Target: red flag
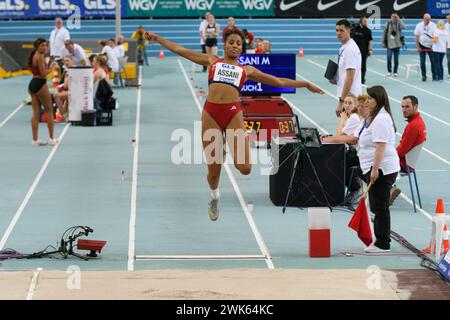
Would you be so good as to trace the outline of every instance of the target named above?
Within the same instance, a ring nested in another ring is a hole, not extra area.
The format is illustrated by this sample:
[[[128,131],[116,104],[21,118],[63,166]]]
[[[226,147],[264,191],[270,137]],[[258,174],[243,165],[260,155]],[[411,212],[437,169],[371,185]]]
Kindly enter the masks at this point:
[[[365,197],[366,196],[362,197],[358,206],[356,210],[353,215],[353,216],[348,225],[351,229],[355,230],[358,234],[358,236],[367,247],[373,242],[371,229],[370,227],[369,218],[366,207],[365,202]]]

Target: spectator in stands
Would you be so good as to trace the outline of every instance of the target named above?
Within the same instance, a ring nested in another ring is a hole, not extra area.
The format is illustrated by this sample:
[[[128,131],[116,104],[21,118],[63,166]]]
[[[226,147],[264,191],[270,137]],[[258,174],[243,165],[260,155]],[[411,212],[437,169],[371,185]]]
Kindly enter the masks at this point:
[[[400,169],[399,158],[395,148],[395,136],[396,128],[393,119],[390,107],[389,99],[385,89],[381,86],[374,86],[367,90],[369,97],[368,102],[370,113],[368,117],[360,126],[358,132],[354,132],[354,138],[358,143],[359,149],[358,153],[360,164],[361,176],[366,183],[372,183],[369,193],[370,210],[375,214],[373,226],[374,224],[375,241],[363,250],[367,253],[386,253],[390,251],[390,234],[391,230],[389,204],[390,192]]]
[[[53,97],[57,106],[59,113],[62,117],[64,122],[67,121],[68,113],[68,74],[67,69],[75,66],[71,55],[66,55],[63,60],[65,69],[62,79],[62,83],[57,88],[57,93],[53,95]]]
[[[361,76],[361,53],[357,45],[353,39],[351,39],[351,24],[346,20],[339,20],[336,24],[336,31],[337,37],[342,44],[339,52],[338,63],[338,75],[337,80],[330,80],[330,83],[337,84],[337,95],[339,98],[339,102],[336,108],[336,115],[339,117],[343,109],[343,99],[351,93],[355,96],[357,96],[362,93]]]
[[[217,56],[218,52],[218,42],[217,40],[219,35],[220,29],[219,24],[215,22],[215,17],[211,13],[208,17],[208,22],[205,26],[203,30],[203,36],[205,43],[206,54],[211,54]]]
[[[264,44],[263,41],[256,41],[256,47],[255,54],[264,54],[265,52]]]
[[[211,13],[210,12],[206,12],[204,18],[200,24],[199,29],[200,43],[202,51],[202,53],[206,54],[205,40],[204,36],[203,31],[208,23],[208,18]],[[206,72],[207,70],[206,66],[203,66],[203,72]]]
[[[52,31],[50,37],[49,44],[50,42],[50,56],[53,57],[63,57],[63,53],[62,52],[65,46],[65,41],[70,39],[70,34],[68,30],[63,26],[63,20],[60,18],[56,18],[55,21],[55,27]]]
[[[436,25],[436,28],[433,34],[433,40],[432,38],[433,43],[432,47],[434,63],[434,73],[436,77],[435,81],[443,82],[444,78],[444,71],[443,62],[445,55],[447,51],[447,45],[450,40],[448,31],[443,20],[439,20]]]
[[[62,55],[63,57],[70,56],[72,59],[73,64],[76,66],[80,65],[85,66],[87,65],[87,61],[84,49],[79,45],[75,43],[71,40],[70,39],[65,41],[65,47],[62,51]]]
[[[449,40],[447,44],[447,56],[448,78],[450,78],[450,37],[449,35]],[[449,34],[450,36],[450,14],[448,15],[447,16],[447,20],[446,27]]]
[[[398,77],[398,72],[400,50],[403,44],[402,39],[402,32],[405,28],[405,24],[401,20],[396,12],[391,14],[391,20],[385,25],[383,34],[382,39],[382,46],[387,49],[387,67],[388,71],[387,76],[391,76]],[[394,67],[392,70],[392,56],[394,56]]]
[[[132,35],[132,38],[137,40],[138,52],[138,63],[139,65],[143,65],[145,61],[146,66],[149,66],[145,48],[145,41],[144,34],[145,30],[141,24],[137,29]]]
[[[416,146],[426,142],[426,126],[419,112],[419,103],[417,97],[410,95],[404,97],[401,104],[403,116],[407,120],[408,124],[405,128],[401,138],[400,143],[396,148],[400,161],[401,172],[406,173],[406,164],[405,155]],[[391,189],[390,204],[392,204],[397,196],[401,193],[400,189],[395,187]]]
[[[116,55],[111,47],[106,44],[108,43],[104,40],[100,40],[98,43],[100,48],[101,48],[101,53],[107,55],[107,64],[111,72],[117,73],[119,70],[119,63]]]
[[[351,36],[360,49],[362,61],[361,68],[361,80],[364,85],[366,81],[365,77],[366,73],[367,58],[373,54],[372,44],[373,42],[372,31],[368,27],[368,21],[367,17],[363,16],[360,18],[359,25],[354,26]]]
[[[268,40],[263,40],[264,53],[266,54],[270,54],[271,52],[270,41]]]
[[[235,24],[235,19],[232,17],[228,17],[227,21],[227,25],[222,31],[222,40],[223,44],[225,42],[224,37],[226,31],[229,30],[240,30]]]
[[[241,30],[243,31],[245,38],[245,49],[244,53],[255,53],[253,52],[254,48],[254,34],[246,29]]]
[[[434,60],[432,56],[432,36],[435,32],[436,26],[431,20],[431,16],[427,13],[423,16],[423,21],[417,24],[414,33],[416,37],[416,46],[420,56],[420,64],[422,77],[422,81],[427,81],[426,68],[426,55],[428,54],[431,63],[432,75],[434,81],[436,78],[434,64]]]

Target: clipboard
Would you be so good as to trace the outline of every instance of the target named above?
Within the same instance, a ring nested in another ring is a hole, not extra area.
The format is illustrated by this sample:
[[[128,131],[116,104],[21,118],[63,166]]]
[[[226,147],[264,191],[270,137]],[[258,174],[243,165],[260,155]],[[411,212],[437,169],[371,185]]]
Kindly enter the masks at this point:
[[[330,59],[327,66],[326,71],[324,75],[325,78],[331,81],[332,80],[336,80],[337,76],[338,68],[338,64],[333,61]]]

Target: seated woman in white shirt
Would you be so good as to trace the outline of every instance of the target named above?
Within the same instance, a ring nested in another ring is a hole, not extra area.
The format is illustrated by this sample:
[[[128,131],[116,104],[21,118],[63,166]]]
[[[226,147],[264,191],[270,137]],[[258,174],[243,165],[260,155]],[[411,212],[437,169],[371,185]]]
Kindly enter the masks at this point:
[[[395,135],[396,129],[391,112],[389,100],[386,90],[381,86],[375,86],[366,90],[369,96],[368,103],[370,110],[370,115],[361,125],[354,135],[354,142],[358,142],[359,148],[358,153],[361,171],[361,175],[365,182],[373,184],[369,192],[369,201],[371,211],[375,214],[374,221],[374,225],[375,241],[364,250],[366,253],[384,253],[390,251],[390,234],[391,230],[389,205],[390,191],[400,170],[399,158],[395,148]]]
[[[350,93],[344,100],[343,105],[343,110],[340,116],[338,125],[336,129],[336,135],[340,135],[344,134],[343,129],[347,123],[354,129],[353,131],[349,130],[351,135],[359,124],[360,120],[357,114],[357,104],[356,97]]]

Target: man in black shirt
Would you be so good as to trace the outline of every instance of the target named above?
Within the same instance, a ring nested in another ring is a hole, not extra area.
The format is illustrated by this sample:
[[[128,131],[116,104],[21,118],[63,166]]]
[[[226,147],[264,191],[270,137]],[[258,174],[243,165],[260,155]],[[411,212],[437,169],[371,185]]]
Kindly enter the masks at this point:
[[[358,46],[360,50],[362,59],[361,72],[361,76],[362,84],[365,84],[365,80],[367,60],[368,56],[373,55],[372,44],[373,40],[371,31],[368,27],[368,18],[364,16],[360,18],[359,24],[354,26],[352,30],[352,34],[351,36],[354,40]]]

